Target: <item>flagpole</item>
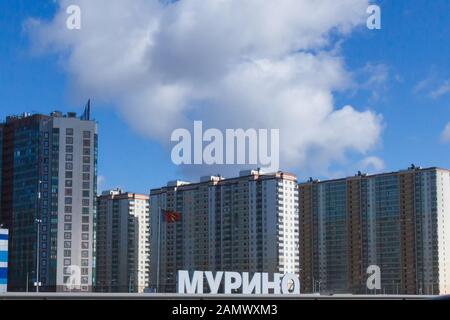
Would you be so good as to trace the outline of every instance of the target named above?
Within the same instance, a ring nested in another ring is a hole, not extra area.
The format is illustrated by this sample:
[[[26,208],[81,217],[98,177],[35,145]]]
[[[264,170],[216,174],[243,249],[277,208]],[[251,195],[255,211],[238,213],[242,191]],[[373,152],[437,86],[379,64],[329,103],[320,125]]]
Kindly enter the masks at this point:
[[[157,288],[156,289],[157,293],[160,293],[159,283],[160,281],[160,260],[161,242],[161,220],[162,210],[160,206],[158,206],[158,249],[157,268],[157,285],[156,283]]]

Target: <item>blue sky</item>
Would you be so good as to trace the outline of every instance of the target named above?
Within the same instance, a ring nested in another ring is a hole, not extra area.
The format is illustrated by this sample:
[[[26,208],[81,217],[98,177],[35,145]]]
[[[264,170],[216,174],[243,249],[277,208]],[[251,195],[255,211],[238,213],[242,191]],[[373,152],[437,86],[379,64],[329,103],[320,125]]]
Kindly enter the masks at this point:
[[[445,91],[445,85],[450,79],[450,1],[446,0],[390,1],[372,1],[382,8],[382,30],[370,31],[364,28],[357,29],[340,43],[341,56],[345,59],[345,66],[354,76],[356,82],[369,83],[354,90],[349,89],[334,93],[335,105],[339,107],[349,104],[360,110],[372,110],[383,117],[383,130],[380,140],[369,154],[384,160],[386,171],[403,169],[412,163],[423,166],[437,166],[450,168],[450,144],[441,142],[441,135],[450,118],[450,90]],[[53,1],[2,0],[0,4],[0,117],[26,111],[31,112],[48,113],[53,110],[81,112],[87,96],[80,96],[74,91],[62,61],[53,54],[35,54],[31,47],[29,34],[23,30],[23,23],[30,17],[51,20],[57,10]],[[156,140],[147,138],[129,125],[117,111],[106,102],[96,103],[96,96],[92,93],[94,118],[99,122],[100,145],[99,173],[103,178],[101,189],[119,186],[129,191],[146,192],[151,188],[163,185],[169,180],[183,178],[181,170],[172,164],[170,157]],[[355,165],[361,158],[361,154],[349,152],[346,161],[330,163],[330,171],[349,175],[357,169]],[[301,179],[308,177],[313,174],[298,167],[295,171]]]
[[[388,169],[395,170],[402,168],[408,163],[413,162],[422,166],[439,166],[450,168],[450,146],[440,140],[442,130],[450,119],[450,95],[446,94],[435,98],[431,97],[433,91],[437,89],[450,78],[450,43],[447,39],[450,35],[450,1],[419,1],[385,1],[381,3],[383,10],[383,30],[371,37],[356,37],[345,43],[349,65],[361,65],[364,60],[375,61],[387,65],[392,73],[387,84],[388,88],[381,100],[373,103],[374,107],[382,113],[385,119],[386,127],[383,136],[383,144],[378,153],[386,162]],[[421,90],[420,83],[429,83]]]

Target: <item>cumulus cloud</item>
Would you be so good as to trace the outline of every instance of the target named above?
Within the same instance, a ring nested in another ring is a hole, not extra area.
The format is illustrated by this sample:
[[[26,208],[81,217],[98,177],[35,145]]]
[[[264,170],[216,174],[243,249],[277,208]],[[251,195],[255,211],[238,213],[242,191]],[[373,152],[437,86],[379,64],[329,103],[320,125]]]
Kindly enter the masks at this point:
[[[450,122],[449,122],[444,129],[441,135],[441,141],[444,143],[450,143]]]
[[[371,156],[364,158],[360,163],[360,168],[363,170],[373,170],[377,172],[381,171],[385,169],[385,164],[384,160],[378,157],[372,156]]]
[[[203,120],[205,126],[219,128],[270,128],[281,129],[281,163],[283,169],[299,168],[317,173],[328,168],[333,161],[344,159],[348,152],[367,153],[378,143],[382,129],[382,117],[371,111],[361,111],[352,106],[334,106],[333,92],[347,88],[351,82],[351,73],[346,70],[344,60],[333,47],[334,41],[350,34],[354,29],[365,25],[367,0],[184,0],[175,2],[152,0],[117,1],[101,0],[59,0],[60,10],[51,21],[29,20],[28,27],[36,48],[57,53],[77,92],[113,104],[131,126],[140,133],[169,147],[171,132],[176,128],[192,128],[192,120]],[[66,29],[66,8],[73,3],[81,6],[82,30],[75,31]]]

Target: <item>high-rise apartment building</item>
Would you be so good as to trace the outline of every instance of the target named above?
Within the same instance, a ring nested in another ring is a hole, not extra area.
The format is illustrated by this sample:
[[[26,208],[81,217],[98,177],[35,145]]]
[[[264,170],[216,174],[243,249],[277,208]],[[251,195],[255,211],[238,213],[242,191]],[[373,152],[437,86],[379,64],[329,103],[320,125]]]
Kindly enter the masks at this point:
[[[359,174],[350,178],[326,181],[310,181],[299,185],[300,221],[300,253],[302,286],[305,292],[340,292],[362,294],[375,292],[367,289],[366,283],[368,278],[367,269],[371,265],[379,266],[381,273],[381,288],[376,293],[399,294],[450,294],[450,171],[436,168],[423,169],[412,166],[409,170],[373,175]]]
[[[6,229],[0,229],[0,293],[6,293],[7,291],[7,283],[8,279],[7,275],[8,269],[8,230]]]
[[[264,174],[258,171],[245,171],[236,178],[227,179],[217,176],[201,178],[200,183],[172,182],[165,187],[151,191],[150,199],[151,217],[151,270],[150,287],[156,288],[158,292],[176,292],[176,279],[178,270],[196,270],[283,273],[299,274],[298,245],[299,236],[298,215],[298,195],[296,177],[287,173]]]
[[[142,293],[149,283],[149,236],[150,232],[149,217],[149,199],[148,195],[129,193],[117,189],[104,192],[97,200],[96,251],[96,292],[137,292]]]
[[[34,283],[39,280],[41,291],[61,291],[70,290],[91,291],[92,287],[94,260],[94,229],[97,164],[97,124],[89,118],[89,105],[81,118],[77,118],[75,113],[64,114],[55,111],[49,116],[37,114],[8,117],[4,123],[0,124],[1,178],[0,222],[9,229],[9,291],[35,291]]]

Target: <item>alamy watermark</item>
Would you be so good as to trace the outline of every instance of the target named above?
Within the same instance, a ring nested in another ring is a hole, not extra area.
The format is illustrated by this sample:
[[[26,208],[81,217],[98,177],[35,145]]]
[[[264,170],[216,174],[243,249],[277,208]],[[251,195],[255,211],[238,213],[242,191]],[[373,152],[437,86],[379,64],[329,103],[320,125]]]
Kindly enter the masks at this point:
[[[66,20],[66,27],[70,30],[81,30],[81,10],[80,6],[73,4],[67,7],[66,12],[68,16]],[[367,28],[370,30],[381,30],[381,10],[380,6],[373,4],[367,8],[366,12],[369,16],[366,22]]]
[[[366,22],[367,28],[370,30],[380,30],[381,28],[381,10],[380,6],[376,5],[370,5],[367,9],[366,11],[369,16]]]
[[[66,25],[67,29],[72,30],[80,30],[81,28],[81,8],[77,5],[71,5],[67,7],[66,12],[69,16],[66,20]]]
[[[367,268],[367,275],[369,275],[368,279],[367,280],[366,285],[369,290],[381,290],[381,270],[379,266],[375,265],[372,265]]]
[[[224,134],[220,129],[210,128],[203,132],[203,121],[194,121],[193,138],[189,130],[181,128],[174,130],[171,136],[171,141],[178,143],[173,147],[171,155],[172,162],[177,165],[245,165],[261,166],[261,169],[274,172],[279,170],[279,161],[280,145],[279,147],[280,134],[279,129],[259,129],[226,129]]]
[[[70,265],[72,266],[68,266],[65,273],[70,275],[65,279],[64,286],[66,291],[80,290],[81,286],[81,270],[79,266],[77,265]]]

